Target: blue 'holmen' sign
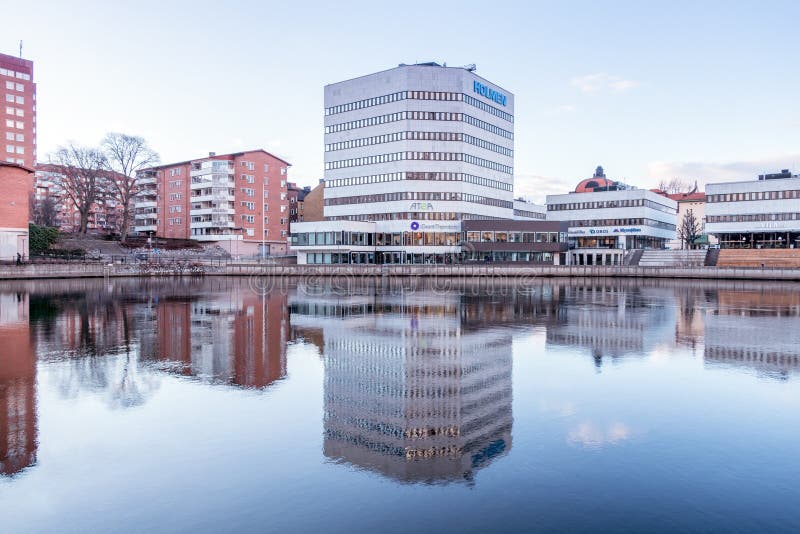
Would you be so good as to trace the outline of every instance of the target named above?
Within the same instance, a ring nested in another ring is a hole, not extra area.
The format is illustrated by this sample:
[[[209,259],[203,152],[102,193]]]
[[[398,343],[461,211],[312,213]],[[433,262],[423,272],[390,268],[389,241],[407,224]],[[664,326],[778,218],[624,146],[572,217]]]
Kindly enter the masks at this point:
[[[507,96],[486,86],[477,81],[473,81],[473,88],[474,92],[506,107]]]

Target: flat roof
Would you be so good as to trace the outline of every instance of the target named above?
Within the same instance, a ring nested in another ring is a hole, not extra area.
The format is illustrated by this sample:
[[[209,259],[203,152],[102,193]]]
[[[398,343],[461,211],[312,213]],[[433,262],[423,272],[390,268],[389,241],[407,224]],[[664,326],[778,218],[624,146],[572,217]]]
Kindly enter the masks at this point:
[[[399,64],[398,66],[378,71],[331,83],[324,85],[325,88],[336,85],[383,73],[402,68],[408,68],[412,67],[419,68],[432,68],[455,69],[463,70],[469,72],[478,78],[501,89],[511,95],[515,94],[502,86],[477,74],[475,70],[471,70],[464,66],[459,66],[455,67],[440,65],[434,62],[423,62],[425,63],[409,64]]]
[[[263,149],[255,149],[253,150],[248,150],[225,154],[221,154],[196,158],[189,160],[153,166],[141,170],[156,170],[181,165],[189,164],[197,161],[210,160],[224,160],[250,153],[257,152],[262,152],[284,163],[288,166],[292,164],[283,159]]]
[[[29,173],[35,173],[34,169],[31,168],[20,164],[4,161],[0,161],[0,166],[7,167],[18,168],[25,171]]]

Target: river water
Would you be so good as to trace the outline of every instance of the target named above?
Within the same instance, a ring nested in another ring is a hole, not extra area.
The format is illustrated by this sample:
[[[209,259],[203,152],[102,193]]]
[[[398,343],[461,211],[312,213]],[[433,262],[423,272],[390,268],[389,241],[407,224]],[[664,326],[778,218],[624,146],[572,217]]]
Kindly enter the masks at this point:
[[[437,281],[276,280],[211,278],[175,280],[98,280],[7,282],[0,284],[0,532],[287,532],[702,531],[707,532],[800,531],[800,286],[762,283],[591,280]]]

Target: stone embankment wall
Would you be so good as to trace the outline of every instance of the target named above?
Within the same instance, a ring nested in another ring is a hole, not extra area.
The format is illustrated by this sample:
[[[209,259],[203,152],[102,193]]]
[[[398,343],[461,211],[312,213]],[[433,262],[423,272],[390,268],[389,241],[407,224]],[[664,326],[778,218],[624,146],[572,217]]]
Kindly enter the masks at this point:
[[[202,272],[172,272],[168,269],[157,269],[139,268],[133,265],[73,264],[46,264],[6,265],[0,266],[0,279],[72,278],[97,277],[197,275],[230,276],[243,276],[262,275],[266,276],[335,277],[339,276],[398,277],[416,276],[469,278],[474,277],[516,278],[527,279],[538,277],[586,277],[739,280],[767,280],[800,281],[800,269],[685,267],[585,266],[549,266],[421,265],[410,266],[400,265],[377,266],[373,265],[262,265],[251,263],[228,263],[219,265],[209,265],[202,268]]]

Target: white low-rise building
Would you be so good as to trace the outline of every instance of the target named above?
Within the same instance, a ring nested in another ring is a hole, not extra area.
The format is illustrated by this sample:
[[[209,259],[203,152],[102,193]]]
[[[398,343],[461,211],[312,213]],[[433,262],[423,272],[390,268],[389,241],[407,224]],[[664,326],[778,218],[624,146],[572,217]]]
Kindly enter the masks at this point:
[[[676,238],[677,203],[665,196],[649,190],[632,188],[623,184],[606,179],[602,172],[600,167],[594,177],[581,182],[574,193],[547,196],[547,220],[566,221],[570,224],[568,232],[571,246],[575,248],[610,249],[626,249],[665,248],[667,242]]]
[[[547,206],[545,205],[532,203],[521,198],[513,200],[513,216],[514,220],[546,220],[547,216]]]
[[[706,208],[706,232],[717,237],[721,248],[800,248],[800,176],[785,170],[780,173],[761,175],[758,180],[710,184],[706,186],[707,199]]]

